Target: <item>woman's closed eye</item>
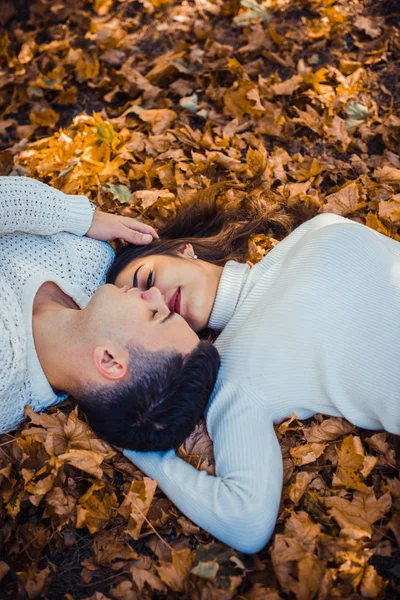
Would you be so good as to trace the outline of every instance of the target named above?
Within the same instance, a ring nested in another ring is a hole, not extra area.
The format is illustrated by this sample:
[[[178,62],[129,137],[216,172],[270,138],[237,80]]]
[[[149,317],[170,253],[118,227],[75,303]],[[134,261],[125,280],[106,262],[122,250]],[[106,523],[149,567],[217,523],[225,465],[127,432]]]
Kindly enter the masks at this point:
[[[150,272],[147,278],[146,283],[146,290],[147,290],[154,286],[153,275],[153,271],[150,271]]]

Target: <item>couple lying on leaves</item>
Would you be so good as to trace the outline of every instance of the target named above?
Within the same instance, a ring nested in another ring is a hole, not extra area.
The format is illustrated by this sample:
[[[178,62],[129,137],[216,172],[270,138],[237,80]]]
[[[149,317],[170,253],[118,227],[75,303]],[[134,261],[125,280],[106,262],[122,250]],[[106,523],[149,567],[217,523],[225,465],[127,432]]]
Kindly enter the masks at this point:
[[[251,269],[244,261],[248,236],[256,231],[283,238],[291,221],[276,204],[247,206],[245,194],[234,212],[219,207],[218,195],[223,185],[205,191],[159,233],[133,219],[101,213],[82,196],[70,196],[29,178],[0,177],[0,431],[16,428],[28,403],[38,412],[64,399],[66,391],[76,398],[94,430],[108,441],[125,449],[124,454],[149,476],[157,479],[160,487],[189,518],[227,544],[249,554],[260,550],[272,535],[282,491],[282,458],[273,426],[294,413],[302,420],[318,413],[343,417],[363,428],[400,433],[400,243],[355,222],[332,214],[321,214],[300,224]],[[216,476],[200,472],[177,456],[174,450],[192,431],[204,413],[214,448]],[[130,243],[115,257],[112,247],[103,241],[119,237]]]

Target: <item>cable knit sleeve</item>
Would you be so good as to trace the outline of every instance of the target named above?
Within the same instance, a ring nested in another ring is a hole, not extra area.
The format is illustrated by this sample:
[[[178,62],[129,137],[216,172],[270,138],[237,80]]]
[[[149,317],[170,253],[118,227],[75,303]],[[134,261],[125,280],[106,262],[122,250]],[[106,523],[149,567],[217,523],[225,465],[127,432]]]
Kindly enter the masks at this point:
[[[282,487],[282,458],[272,421],[268,419],[265,409],[251,396],[251,392],[236,381],[219,382],[207,416],[208,430],[213,441],[216,466],[216,476],[212,476],[203,471],[199,471],[176,456],[174,451],[145,453],[125,450],[124,454],[150,477],[158,480],[158,485],[187,517],[225,543],[245,553],[253,553],[262,549],[269,539],[274,529],[279,507]]]
[[[0,180],[0,234],[13,233],[17,232],[44,235],[49,235],[63,231],[82,236],[89,230],[94,215],[88,199],[83,196],[68,195],[48,185],[31,178],[26,177],[2,176]]]
[[[24,399],[20,389],[24,384],[26,345],[24,327],[20,317],[18,303],[13,301],[14,293],[4,278],[0,273],[0,433],[15,428],[24,416]]]

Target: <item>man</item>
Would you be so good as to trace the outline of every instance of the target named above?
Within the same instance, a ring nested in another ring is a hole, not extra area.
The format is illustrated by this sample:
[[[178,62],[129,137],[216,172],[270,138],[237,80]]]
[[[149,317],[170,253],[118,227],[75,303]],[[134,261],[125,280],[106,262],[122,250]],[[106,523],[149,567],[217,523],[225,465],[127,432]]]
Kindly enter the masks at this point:
[[[67,195],[33,179],[22,177],[0,177],[0,432],[15,428],[24,416],[24,408],[28,403],[38,412],[59,402],[69,393],[81,399],[83,405],[93,409],[97,398],[111,407],[116,398],[132,405],[139,423],[155,414],[157,400],[147,392],[154,387],[154,363],[158,366],[157,389],[159,393],[181,374],[193,350],[198,352],[198,338],[178,315],[171,315],[159,291],[153,288],[145,293],[126,287],[121,290],[111,285],[102,285],[114,255],[111,246],[103,242],[118,237],[134,243],[148,243],[157,235],[154,229],[133,219],[101,213],[84,197]],[[167,428],[162,421],[149,424],[148,431]],[[159,447],[170,447],[179,440],[165,439]],[[203,408],[210,391],[209,386],[199,393],[204,395]],[[146,427],[143,431],[143,447],[146,448]],[[174,373],[170,366],[178,362],[178,368]],[[135,401],[140,385],[140,401]],[[143,377],[148,383],[143,387]]]

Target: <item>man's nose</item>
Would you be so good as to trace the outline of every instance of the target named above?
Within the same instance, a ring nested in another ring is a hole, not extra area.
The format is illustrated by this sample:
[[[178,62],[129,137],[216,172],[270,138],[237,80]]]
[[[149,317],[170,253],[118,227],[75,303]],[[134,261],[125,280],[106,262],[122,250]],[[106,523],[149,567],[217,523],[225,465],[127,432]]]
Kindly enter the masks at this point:
[[[141,298],[149,303],[153,307],[158,310],[168,309],[160,290],[156,287],[151,287],[151,288],[141,293]]]

